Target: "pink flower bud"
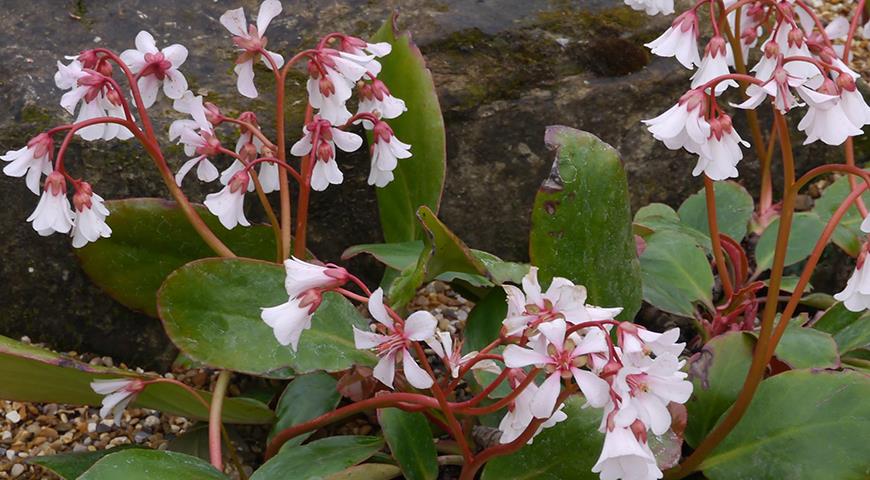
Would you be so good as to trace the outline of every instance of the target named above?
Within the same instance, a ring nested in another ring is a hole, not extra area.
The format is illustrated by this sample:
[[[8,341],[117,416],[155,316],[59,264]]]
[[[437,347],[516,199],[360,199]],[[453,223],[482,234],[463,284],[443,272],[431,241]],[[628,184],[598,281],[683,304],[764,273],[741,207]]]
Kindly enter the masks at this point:
[[[219,125],[222,121],[222,115],[218,106],[211,102],[205,102],[204,107],[206,118],[211,124],[215,126]]]
[[[89,183],[85,182],[82,182],[76,186],[76,192],[73,197],[73,204],[77,212],[80,212],[92,208],[92,200],[93,190]]]

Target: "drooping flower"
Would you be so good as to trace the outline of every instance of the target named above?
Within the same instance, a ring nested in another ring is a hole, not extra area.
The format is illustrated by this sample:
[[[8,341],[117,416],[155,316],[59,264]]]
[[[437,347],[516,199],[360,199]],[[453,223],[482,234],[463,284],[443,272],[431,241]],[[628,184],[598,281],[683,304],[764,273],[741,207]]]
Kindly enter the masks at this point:
[[[573,284],[570,280],[560,277],[554,277],[546,292],[542,292],[537,276],[538,267],[531,267],[528,273],[522,280],[522,290],[512,285],[502,285],[507,294],[508,308],[507,316],[503,322],[509,335],[514,335],[529,327],[535,327],[542,323],[563,317],[567,322],[574,324],[595,320],[612,319],[621,312],[622,308],[601,308],[585,304],[587,295],[585,287]]]
[[[444,361],[445,365],[450,371],[453,378],[458,378],[461,369],[471,360],[477,356],[478,352],[474,351],[464,355],[461,354],[461,343],[454,345],[452,335],[448,332],[438,332],[435,336],[425,339],[428,346]],[[497,374],[501,372],[498,366],[493,360],[486,359],[477,362],[471,366],[471,370],[481,370]]]
[[[90,383],[91,389],[96,393],[105,397],[102,400],[102,407],[99,413],[102,418],[106,418],[111,414],[116,421],[120,421],[122,417],[123,412],[129,403],[133,401],[136,397],[145,387],[145,383],[139,379],[99,379]]]
[[[168,98],[179,99],[187,90],[187,82],[184,76],[178,69],[186,60],[188,53],[187,49],[179,44],[173,44],[161,50],[157,48],[153,37],[148,31],[140,31],[137,35],[135,41],[136,48],[126,50],[119,56],[129,67],[132,73],[138,76],[137,82],[145,108],[150,108],[154,103],[161,85],[164,93]]]
[[[503,444],[512,442],[521,436],[535,418],[532,412],[532,407],[534,399],[540,390],[533,382],[525,387],[517,396],[500,422],[498,427],[501,432],[499,442]],[[566,419],[567,415],[562,410],[565,404],[561,404],[546,421],[541,424],[532,437],[528,440],[527,444],[533,443],[534,437],[544,429],[549,428]]]
[[[42,175],[48,175],[53,170],[50,158],[50,154],[52,146],[52,139],[46,133],[41,133],[29,141],[26,146],[18,150],[10,151],[0,157],[2,161],[11,162],[3,168],[3,173],[11,177],[19,177],[26,176],[25,184],[36,195],[40,195],[40,182]]]
[[[317,115],[335,125],[342,125],[350,119],[351,115],[345,104],[352,95],[352,90],[356,83],[366,74],[377,75],[381,67],[380,63],[375,60],[373,55],[359,55],[327,48],[320,48],[308,64],[309,78],[307,82],[307,89],[311,106],[319,110]]]
[[[244,226],[251,226],[246,218],[244,212],[244,197],[247,184],[250,180],[248,173],[244,170],[235,174],[228,184],[219,192],[208,194],[204,202],[205,206],[209,209],[211,213],[218,217],[222,225],[227,229],[231,229],[240,224]]]
[[[391,44],[387,42],[369,43],[359,38],[348,35],[341,35],[340,40],[340,50],[360,57],[370,55],[376,57],[383,57],[387,55],[391,52],[392,48]],[[371,71],[375,74],[379,74],[380,69],[376,66],[377,71]]]
[[[732,125],[730,116],[726,114],[719,114],[718,116],[709,120],[711,134],[706,142],[701,145],[698,161],[692,173],[695,177],[703,173],[712,180],[718,181],[739,176],[736,166],[744,156],[740,146],[749,147],[748,143],[741,138]]]
[[[716,78],[730,73],[727,60],[727,53],[728,48],[725,39],[720,36],[716,36],[711,39],[706,47],[704,56],[698,69],[692,77],[691,88],[697,88]],[[716,84],[715,89],[715,95],[720,95],[730,87],[738,87],[737,81],[732,80],[725,80]]]
[[[358,93],[359,98],[358,113],[366,112],[378,115],[384,119],[392,119],[397,117],[407,110],[405,103],[402,99],[397,98],[392,95],[386,85],[381,81],[377,79],[373,79],[370,83],[362,83],[359,88]],[[366,128],[371,128],[367,121],[363,121]]]
[[[701,63],[697,45],[697,40],[699,32],[697,15],[690,9],[675,19],[671,27],[655,40],[645,45],[649,48],[653,54],[663,57],[674,57],[685,67],[690,70]]]
[[[254,73],[253,66],[256,59],[260,57],[267,68],[272,69],[272,62],[279,68],[283,67],[284,59],[280,54],[265,50],[267,40],[264,34],[272,19],[282,12],[282,4],[277,0],[266,0],[261,3],[256,23],[248,26],[243,7],[227,11],[220,17],[220,22],[233,36],[234,43],[241,51],[237,59],[234,71],[237,75],[237,88],[240,93],[249,98],[256,98],[258,94],[254,81]],[[270,63],[263,55],[269,55],[272,61]]]
[[[66,195],[66,181],[63,175],[58,171],[53,171],[47,177],[44,184],[44,189],[36,208],[27,220],[41,236],[48,236],[55,232],[67,234],[72,228],[74,216],[68,199]]]
[[[625,4],[638,11],[643,11],[649,15],[656,15],[660,13],[664,15],[669,15],[674,13],[674,0],[624,0]]]
[[[531,411],[536,418],[549,418],[552,414],[560,392],[562,379],[573,377],[586,398],[588,403],[594,407],[602,407],[608,402],[610,388],[608,383],[590,371],[582,369],[587,360],[586,355],[595,352],[608,351],[608,345],[598,329],[592,331],[577,342],[574,337],[566,335],[567,324],[563,319],[559,318],[538,326],[541,335],[531,342],[531,349],[512,344],[506,347],[503,354],[505,365],[510,368],[521,368],[533,364],[545,369],[549,374],[541,385],[532,402]]]
[[[179,139],[178,143],[184,146],[185,154],[191,158],[181,166],[175,176],[176,184],[180,187],[185,176],[196,166],[197,176],[201,181],[210,182],[218,178],[218,171],[208,158],[219,154],[221,145],[213,130],[212,125],[208,120],[201,96],[194,96],[189,90],[179,99],[174,102],[174,107],[177,111],[189,114],[191,119],[174,120],[170,125],[169,132],[170,141]]]
[[[843,302],[844,306],[849,310],[853,312],[859,312],[870,309],[870,268],[867,268],[866,259],[869,246],[865,243],[862,247],[856,266],[845,287],[842,291],[834,295],[835,299]],[[866,219],[862,224],[862,230],[867,230],[868,222]]]
[[[410,158],[412,155],[410,151],[411,145],[404,143],[397,139],[389,125],[385,122],[378,122],[374,127],[373,132],[374,144],[371,148],[371,167],[370,174],[368,178],[368,184],[379,187],[383,187],[390,183],[394,178],[393,170],[397,167],[399,159],[403,159]]]
[[[861,135],[863,132],[860,127],[855,125],[845,113],[837,87],[830,79],[826,79],[818,91],[802,86],[798,87],[798,94],[807,102],[808,110],[806,114],[798,125],[798,130],[805,132],[807,136],[804,145],[813,143],[818,140],[833,146],[841,145],[848,137]]]
[[[311,188],[317,191],[323,191],[331,184],[342,184],[343,176],[335,159],[335,146],[346,152],[352,152],[360,148],[362,144],[362,138],[355,134],[347,132],[333,126],[325,120],[316,117],[313,121],[303,128],[303,137],[292,146],[290,153],[295,156],[301,157],[312,152],[315,133],[317,131],[317,144],[313,152],[313,157],[314,164],[311,177]]]
[[[80,60],[74,60],[68,65],[57,62],[58,71],[55,75],[54,79],[58,88],[69,91],[62,96],[60,105],[71,114],[75,113],[76,107],[81,103],[76,123],[100,117],[107,117],[126,118],[122,104],[121,94],[115,90],[109,81],[108,77],[96,71],[84,68]],[[84,139],[90,141],[99,139],[106,140],[116,139],[124,140],[132,138],[133,134],[126,127],[113,123],[97,123],[80,129],[75,132]]]
[[[90,185],[86,182],[81,182],[76,188],[76,192],[73,196],[73,203],[75,216],[72,232],[72,244],[74,248],[81,248],[89,242],[94,242],[101,238],[107,238],[111,236],[112,230],[106,223],[106,218],[110,212],[104,205],[102,197],[94,193]]]
[[[646,442],[645,431],[640,441],[632,428],[615,426],[606,430],[605,438],[601,453],[598,460],[592,469],[592,473],[600,473],[600,480],[652,480],[662,478],[663,474],[657,467],[655,457]]]
[[[657,117],[643,121],[656,139],[663,142],[668,149],[675,150],[684,148],[691,153],[700,153],[700,149],[710,136],[710,124],[705,120],[706,106],[706,97],[704,93],[697,90],[691,90],[680,98],[677,104]]]
[[[841,75],[837,77],[837,84],[840,90],[840,103],[844,113],[851,123],[860,128],[870,123],[870,106],[868,106],[862,94],[858,90],[854,79],[848,75]]]
[[[357,349],[376,349],[379,360],[373,371],[373,376],[392,389],[395,375],[396,362],[401,359],[403,372],[409,383],[416,388],[425,389],[432,386],[433,380],[429,374],[417,364],[409,349],[412,341],[424,341],[434,335],[437,321],[429,312],[423,311],[414,312],[402,323],[395,322],[389,316],[383,303],[383,291],[379,287],[370,297],[368,307],[372,317],[386,329],[386,334],[363,331],[353,327],[355,344]]]

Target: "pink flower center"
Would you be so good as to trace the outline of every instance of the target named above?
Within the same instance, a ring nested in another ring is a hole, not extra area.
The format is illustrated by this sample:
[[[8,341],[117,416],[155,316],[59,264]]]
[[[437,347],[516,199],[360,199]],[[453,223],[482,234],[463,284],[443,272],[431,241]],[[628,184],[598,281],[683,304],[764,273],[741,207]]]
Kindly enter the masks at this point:
[[[142,76],[153,75],[159,80],[163,80],[166,76],[166,72],[172,67],[172,63],[168,60],[165,57],[160,51],[156,53],[146,53],[144,56],[146,64],[141,73]]]

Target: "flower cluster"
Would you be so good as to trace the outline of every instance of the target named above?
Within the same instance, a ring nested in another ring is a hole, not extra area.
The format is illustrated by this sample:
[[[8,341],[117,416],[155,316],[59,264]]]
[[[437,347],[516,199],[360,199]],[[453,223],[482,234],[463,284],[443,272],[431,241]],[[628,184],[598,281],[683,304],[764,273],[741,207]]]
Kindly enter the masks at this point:
[[[721,27],[734,33],[734,43],[726,42],[726,32],[720,31],[720,18],[711,13],[710,22],[715,33],[707,42],[703,57],[699,56],[698,43],[700,36],[700,7],[709,3],[702,1],[676,18],[666,32],[647,45],[655,55],[675,58],[688,69],[698,68],[692,77],[691,88],[673,107],[657,117],[644,121],[653,135],[670,149],[682,149],[699,156],[692,175],[704,174],[714,181],[738,177],[737,165],[743,157],[742,147],[749,146],[734,129],[730,116],[720,109],[717,98],[740,81],[747,82],[746,99],[734,107],[754,110],[768,98],[776,109],[784,114],[797,107],[808,107],[797,128],[806,134],[805,144],[821,141],[830,145],[840,145],[850,137],[861,135],[863,126],[870,123],[870,110],[856,86],[857,74],[849,68],[842,47],[831,43],[848,35],[849,22],[840,16],[822,31],[818,31],[817,20],[805,3],[725,0],[723,7],[728,21]],[[666,5],[657,0],[626,0],[629,5],[652,14],[672,12],[672,2]],[[753,76],[731,72],[737,63],[749,62],[756,49],[760,56],[751,70]]]

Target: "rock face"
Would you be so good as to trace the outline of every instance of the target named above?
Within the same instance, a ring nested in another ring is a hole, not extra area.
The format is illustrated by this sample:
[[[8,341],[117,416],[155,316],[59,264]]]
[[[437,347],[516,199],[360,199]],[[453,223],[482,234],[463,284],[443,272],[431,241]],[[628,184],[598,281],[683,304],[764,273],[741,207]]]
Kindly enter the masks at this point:
[[[671,60],[651,59],[643,45],[665,29],[671,19],[634,13],[616,0],[477,0],[407,0],[379,1],[284,0],[284,13],[268,28],[269,48],[286,53],[306,48],[320,36],[336,29],[364,37],[374,32],[394,8],[401,10],[400,25],[413,33],[432,70],[446,120],[448,140],[448,178],[440,217],[470,245],[515,260],[527,260],[527,235],[532,198],[553,161],[542,140],[546,125],[562,124],[590,131],[621,151],[628,172],[635,208],[654,200],[676,205],[701,185],[689,176],[694,160],[684,153],[666,150],[646,133],[639,122],[668,108],[687,87],[688,72]],[[0,47],[0,150],[19,148],[37,131],[70,120],[58,106],[60,93],[53,85],[54,62],[95,44],[120,51],[132,47],[135,34],[143,28],[152,32],[161,46],[177,42],[189,47],[190,55],[183,68],[192,89],[231,111],[254,110],[268,133],[273,117],[270,77],[262,70],[256,75],[262,97],[251,102],[235,95],[232,42],[217,20],[223,11],[242,4],[251,16],[258,6],[255,1],[179,2],[172,0],[95,1],[5,0],[0,28],[5,32]],[[37,202],[20,180],[0,176],[0,226],[2,230],[0,276],[0,335],[27,335],[61,349],[82,349],[108,354],[139,365],[160,366],[175,354],[157,321],[125,309],[94,288],[78,266],[67,239],[56,236],[41,239],[24,221]],[[374,193],[365,183],[369,161],[363,152],[339,159],[347,180],[342,186],[314,196],[311,235],[312,248],[323,258],[336,259],[347,245],[380,241]],[[133,142],[74,143],[67,162],[74,175],[85,178],[106,198],[168,195],[147,156]],[[304,107],[302,69],[288,88],[289,141],[295,141]],[[151,110],[158,128],[165,130],[174,114],[163,99]],[[752,189],[758,169],[747,159],[740,178]],[[186,188],[192,199],[201,199],[205,190],[191,182]],[[170,162],[177,166],[183,159],[178,149],[168,148]]]

